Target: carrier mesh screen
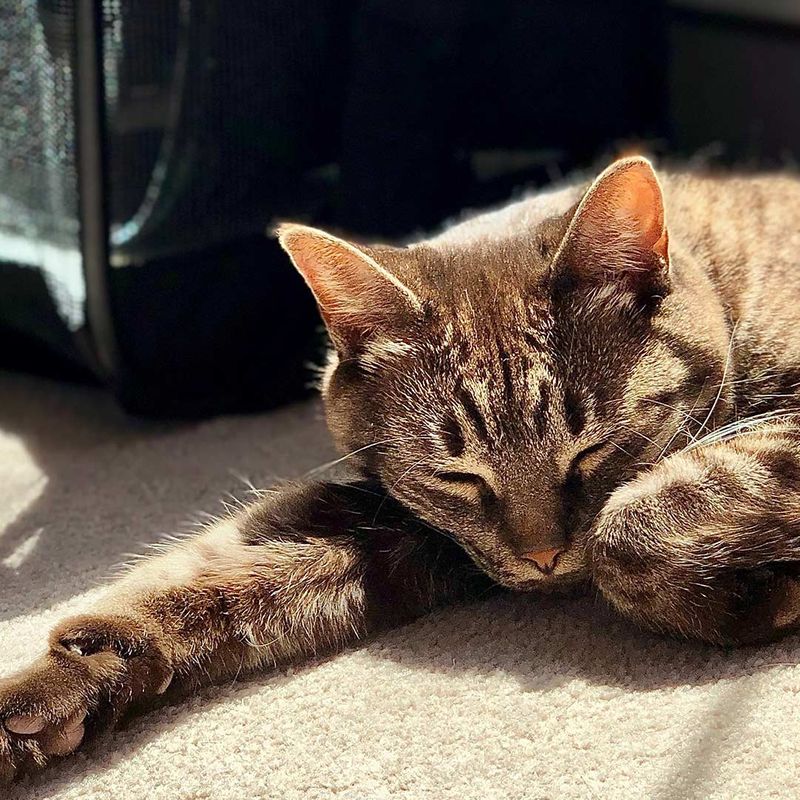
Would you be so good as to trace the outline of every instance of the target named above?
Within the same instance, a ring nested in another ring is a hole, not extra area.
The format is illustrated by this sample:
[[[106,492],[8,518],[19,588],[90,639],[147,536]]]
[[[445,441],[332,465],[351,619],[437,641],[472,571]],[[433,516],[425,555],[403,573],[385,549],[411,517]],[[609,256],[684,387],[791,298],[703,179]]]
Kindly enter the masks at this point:
[[[337,0],[311,0],[299,5],[279,0],[241,0],[234,14],[222,0],[101,0],[102,68],[106,134],[102,144],[107,172],[104,199],[109,216],[112,265],[122,266],[262,231],[276,215],[311,209],[330,179],[327,170],[337,138],[335,109],[341,105],[341,49],[335,46],[345,20]],[[78,48],[93,45],[76,41],[76,0],[20,0],[0,5],[0,262],[41,269],[59,312],[72,331],[82,326],[86,294],[79,245],[79,206],[76,161],[76,58]]]
[[[85,291],[78,245],[78,205],[73,104],[73,3],[59,0],[18,0],[13,3],[0,3],[0,197],[0,261],[42,270],[58,309],[70,328],[75,329],[82,324]]]
[[[107,0],[103,3],[105,23],[105,72],[108,137],[112,262],[117,265],[263,231],[274,215],[312,204],[316,176],[308,173],[330,161],[338,136],[336,109],[341,103],[341,47],[335,47],[346,19],[341,0],[308,0],[300,4],[276,0],[238,0],[235,12],[222,0]]]

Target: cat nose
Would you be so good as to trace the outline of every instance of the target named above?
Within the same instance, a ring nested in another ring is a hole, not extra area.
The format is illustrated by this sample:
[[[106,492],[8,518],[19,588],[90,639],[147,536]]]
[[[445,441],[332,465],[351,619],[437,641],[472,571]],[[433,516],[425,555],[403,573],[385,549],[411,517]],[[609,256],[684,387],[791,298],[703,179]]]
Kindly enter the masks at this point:
[[[522,554],[522,558],[532,561],[541,572],[545,574],[549,574],[553,572],[559,557],[562,551],[559,547],[544,550],[527,552]]]

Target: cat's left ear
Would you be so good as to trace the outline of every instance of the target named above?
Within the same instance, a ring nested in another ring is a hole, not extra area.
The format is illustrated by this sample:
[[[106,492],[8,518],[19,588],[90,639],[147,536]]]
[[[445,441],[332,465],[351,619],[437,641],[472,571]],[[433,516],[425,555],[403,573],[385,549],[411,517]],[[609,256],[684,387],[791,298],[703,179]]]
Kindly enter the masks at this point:
[[[413,291],[377,261],[369,249],[348,242],[321,230],[297,224],[286,223],[279,226],[276,231],[280,244],[287,253],[315,296],[322,316],[333,342],[339,351],[349,353],[360,348],[370,338],[380,334],[391,335],[407,329],[423,308],[421,302]]]
[[[659,294],[669,288],[669,267],[668,234],[661,186],[651,162],[642,156],[618,160],[601,173],[584,195],[573,215],[554,259],[554,268],[567,274],[580,284],[616,283],[625,288]]]

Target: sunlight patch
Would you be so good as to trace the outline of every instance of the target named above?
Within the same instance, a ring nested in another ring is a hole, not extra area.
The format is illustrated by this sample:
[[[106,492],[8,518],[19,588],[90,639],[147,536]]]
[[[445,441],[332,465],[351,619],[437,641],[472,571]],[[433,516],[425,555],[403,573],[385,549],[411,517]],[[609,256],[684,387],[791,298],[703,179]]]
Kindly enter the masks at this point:
[[[22,439],[7,432],[0,431],[0,461],[3,465],[3,480],[0,486],[0,506],[4,510],[0,519],[0,536],[14,524],[28,508],[32,506],[42,494],[47,484],[48,479],[28,451]]]
[[[22,541],[11,554],[2,561],[3,565],[13,570],[19,569],[36,547],[44,529],[39,527],[35,532]]]

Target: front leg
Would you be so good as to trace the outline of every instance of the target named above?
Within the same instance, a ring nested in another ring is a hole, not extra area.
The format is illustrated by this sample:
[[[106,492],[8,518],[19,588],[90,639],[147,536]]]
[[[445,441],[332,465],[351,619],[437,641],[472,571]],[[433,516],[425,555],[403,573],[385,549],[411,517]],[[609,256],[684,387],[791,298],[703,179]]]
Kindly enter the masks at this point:
[[[725,645],[754,643],[773,639],[800,626],[800,430],[794,421],[755,426],[729,439],[724,438],[669,457],[614,493],[600,515],[588,545],[593,577],[602,592],[618,610],[649,628]]]
[[[333,651],[380,630],[407,622],[443,603],[475,596],[491,585],[457,545],[412,518],[407,511],[368,485],[318,483],[288,488],[272,494],[239,513],[143,562],[112,588],[96,612],[64,621],[51,633],[49,650],[26,671],[0,682],[0,780],[71,752],[89,735],[113,725],[130,706],[151,700],[172,684],[187,686]]]

